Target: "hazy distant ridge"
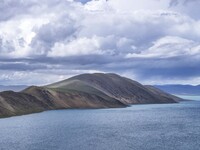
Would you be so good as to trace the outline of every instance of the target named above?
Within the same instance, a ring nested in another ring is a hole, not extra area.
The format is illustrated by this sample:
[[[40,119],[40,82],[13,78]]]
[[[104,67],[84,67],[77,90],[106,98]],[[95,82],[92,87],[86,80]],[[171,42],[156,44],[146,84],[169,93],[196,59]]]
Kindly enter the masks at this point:
[[[181,95],[198,95],[199,97],[200,93],[200,85],[195,86],[189,85],[156,85],[154,86],[164,91],[172,94]]]
[[[0,91],[8,91],[13,90],[11,91],[19,92],[19,91],[23,90],[29,86],[23,85],[0,85]]]

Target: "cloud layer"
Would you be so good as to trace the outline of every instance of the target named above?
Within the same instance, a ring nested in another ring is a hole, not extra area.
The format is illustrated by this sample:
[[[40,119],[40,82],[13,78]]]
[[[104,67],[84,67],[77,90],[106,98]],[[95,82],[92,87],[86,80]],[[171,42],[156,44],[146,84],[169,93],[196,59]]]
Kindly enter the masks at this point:
[[[197,12],[200,2],[196,0],[172,0],[174,1],[166,0],[142,0],[138,1],[134,0],[94,0],[90,1],[72,0],[31,0],[27,1],[19,0],[2,0],[0,6],[0,84],[44,84],[63,79],[76,74],[90,72],[113,72],[121,74],[142,82],[146,84],[160,84],[171,83],[194,84],[200,84],[200,16]]]

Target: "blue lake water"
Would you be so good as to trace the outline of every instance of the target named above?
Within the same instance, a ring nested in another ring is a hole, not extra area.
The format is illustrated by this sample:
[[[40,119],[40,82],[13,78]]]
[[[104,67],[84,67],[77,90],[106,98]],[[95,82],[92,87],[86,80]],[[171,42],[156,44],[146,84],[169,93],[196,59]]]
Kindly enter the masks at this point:
[[[0,150],[200,150],[200,101],[188,101],[177,104],[137,105],[128,108],[114,109],[78,110],[64,110],[50,111],[34,114],[8,118],[0,119]]]
[[[199,95],[197,96],[198,95],[194,96],[196,95],[191,96],[185,95],[175,95],[177,96],[184,99],[191,100],[197,100],[198,101],[199,100],[200,102],[200,96]]]

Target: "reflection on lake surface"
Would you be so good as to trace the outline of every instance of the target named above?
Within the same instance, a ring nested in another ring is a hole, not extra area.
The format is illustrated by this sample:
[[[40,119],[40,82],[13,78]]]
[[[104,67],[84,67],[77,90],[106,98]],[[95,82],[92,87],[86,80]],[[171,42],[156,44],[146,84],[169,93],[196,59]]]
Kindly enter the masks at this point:
[[[0,119],[0,150],[200,150],[200,101],[188,101],[177,104],[134,105],[134,106],[126,108],[116,109],[64,110],[49,111],[41,113],[15,117]]]

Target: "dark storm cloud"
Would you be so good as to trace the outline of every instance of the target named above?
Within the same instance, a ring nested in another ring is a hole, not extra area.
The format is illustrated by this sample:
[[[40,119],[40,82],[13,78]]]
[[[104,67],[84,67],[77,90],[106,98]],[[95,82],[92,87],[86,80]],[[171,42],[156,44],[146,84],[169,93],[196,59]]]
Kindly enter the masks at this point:
[[[41,69],[47,69],[47,66],[46,66],[42,64],[35,64],[37,63],[33,64],[26,63],[20,62],[21,63],[11,62],[7,62],[7,64],[3,63],[0,62],[0,66],[1,70],[5,70],[20,71],[31,71]]]
[[[200,61],[195,61],[191,58],[185,57],[187,58],[181,57],[183,58],[179,58],[161,59],[153,59],[144,61],[140,60],[141,61],[139,64],[133,65],[134,67],[134,69],[132,70],[136,71],[138,76],[142,79],[144,79],[148,77],[151,78],[158,76],[156,77],[162,77],[163,79],[172,77],[175,78],[180,79],[184,79],[190,77],[198,77],[200,74]]]

